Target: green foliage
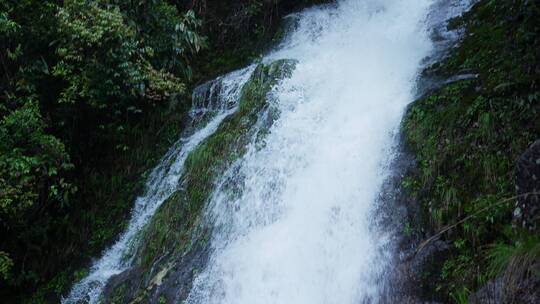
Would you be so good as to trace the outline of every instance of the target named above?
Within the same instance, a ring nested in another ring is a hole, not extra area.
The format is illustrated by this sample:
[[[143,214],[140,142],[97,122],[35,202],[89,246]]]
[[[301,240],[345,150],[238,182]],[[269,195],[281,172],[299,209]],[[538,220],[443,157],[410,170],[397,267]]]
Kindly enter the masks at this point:
[[[4,11],[0,12],[0,33],[7,35],[11,34],[17,31],[18,27],[19,27],[18,24],[9,19],[8,14],[8,13]]]
[[[10,298],[15,294],[31,294],[36,286],[43,286],[37,298],[58,297],[73,280],[73,271],[86,256],[98,254],[119,232],[135,195],[140,187],[140,176],[158,158],[182,125],[179,121],[187,107],[183,104],[177,107],[178,113],[172,113],[169,101],[181,100],[191,73],[189,67],[191,58],[206,45],[206,40],[198,34],[200,22],[191,11],[180,12],[176,6],[166,1],[92,1],[78,0],[56,1],[9,1],[0,1],[0,49],[0,80],[0,221],[1,281],[0,296],[8,301],[21,302]],[[163,141],[158,146],[156,134],[160,134]]]
[[[194,79],[201,80],[246,63],[249,59],[258,54],[264,44],[257,41],[261,34],[270,37],[279,15],[289,12],[294,5],[313,1],[276,1],[243,0],[232,3],[220,1],[208,2],[208,13],[200,9],[201,1],[140,0],[65,0],[5,0],[0,2],[0,119],[0,240],[0,297],[7,302],[24,302],[30,299],[36,303],[55,302],[78,275],[90,258],[99,254],[125,226],[134,197],[140,192],[145,170],[151,167],[176,137],[183,124],[183,118],[189,106],[184,95]],[[209,46],[213,47],[211,51],[195,59],[195,54]],[[207,17],[204,24],[190,8]],[[202,36],[202,31],[211,37],[209,42]]]
[[[9,277],[11,268],[13,267],[13,262],[12,260],[7,253],[0,251],[0,276],[6,281]]]
[[[463,289],[456,291],[452,292],[450,295],[454,303],[461,304],[465,304],[469,303],[468,299],[469,299],[470,292],[468,289],[464,288]]]
[[[126,1],[117,1],[122,11],[128,15],[132,25],[141,37],[141,43],[143,44],[145,53],[153,65],[159,69],[164,69],[189,78],[191,77],[191,69],[190,64],[192,60],[192,55],[207,47],[208,43],[206,38],[199,35],[197,31],[202,25],[201,20],[196,17],[194,12],[189,10],[180,16],[175,5],[162,0],[160,1],[140,1],[134,5]]]
[[[40,194],[44,195],[43,199],[51,203],[57,202],[59,206],[66,204],[75,188],[64,180],[63,173],[72,168],[69,157],[65,151],[64,146],[58,139],[44,132],[45,125],[41,117],[37,103],[32,100],[28,100],[20,107],[5,115],[0,122],[0,214],[4,220],[15,221],[28,209],[40,198]]]
[[[11,269],[19,269],[16,263],[20,261],[19,252],[13,250],[21,243],[33,244],[33,249],[27,248],[26,255],[40,254],[48,239],[46,227],[33,226],[43,214],[45,209],[49,212],[60,212],[67,209],[77,187],[66,179],[66,174],[73,168],[63,143],[53,136],[45,133],[45,124],[40,114],[37,102],[31,99],[25,100],[20,99],[16,102],[23,104],[13,110],[4,112],[0,125],[0,220],[2,224],[2,249],[6,251],[2,255],[2,271],[3,279],[10,285],[16,285],[26,281],[37,281],[36,274],[32,271],[17,273],[12,273]],[[28,269],[37,265],[32,262],[27,262]]]
[[[532,265],[540,260],[540,237],[525,233],[524,237],[516,241],[512,244],[497,243],[489,248],[487,254],[489,261],[489,269],[490,275],[494,277],[503,274],[507,276],[515,276],[518,278],[527,272],[532,271]]]
[[[514,170],[516,161],[529,145],[540,137],[540,126],[538,116],[540,111],[539,84],[540,55],[537,51],[540,37],[539,12],[537,4],[530,1],[479,1],[467,15],[452,22],[452,26],[462,25],[467,29],[460,46],[454,49],[445,61],[430,68],[430,72],[442,76],[451,76],[466,71],[480,74],[477,79],[454,82],[445,86],[412,105],[405,118],[404,127],[407,142],[418,157],[418,170],[409,176],[406,183],[413,194],[422,203],[423,213],[422,226],[437,230],[514,194]],[[440,273],[432,275],[443,278],[437,292],[445,300],[463,301],[465,290],[474,290],[486,281],[490,273],[483,248],[491,244],[510,242],[507,230],[511,230],[512,204],[504,204],[494,207],[446,233],[444,237],[454,245]]]
[[[105,5],[98,1],[71,0],[65,2],[57,14],[60,36],[56,43],[56,50],[60,60],[53,68],[53,75],[63,79],[67,84],[60,94],[60,102],[74,103],[81,99],[87,102],[94,107],[115,115],[125,115],[126,110],[133,112],[141,108],[139,97],[158,100],[163,96],[181,93],[185,90],[180,79],[167,72],[179,67],[190,75],[186,62],[191,55],[197,52],[205,45],[205,41],[193,31],[200,25],[191,11],[181,18],[174,7],[162,1],[153,2],[145,11],[152,19],[146,30],[155,30],[158,34],[151,37],[144,32],[140,33],[136,27],[126,19],[118,6]]]
[[[520,303],[521,301],[516,295],[522,294],[524,282],[536,280],[540,274],[540,237],[537,235],[533,235],[529,232],[521,232],[517,235],[517,239],[510,244],[504,243],[497,243],[489,247],[486,253],[488,261],[488,273],[493,278],[498,278],[502,281],[503,297],[504,303]]]
[[[98,108],[106,108],[114,104],[109,104],[110,98],[123,98],[126,91],[136,97],[144,92],[144,65],[135,34],[135,30],[125,24],[122,14],[118,7],[106,8],[100,7],[99,1],[91,2],[80,0],[67,0],[57,13],[59,36],[56,50],[60,60],[52,69],[53,75],[64,80],[67,84],[60,94],[59,102],[68,103],[76,103],[79,99],[87,100],[91,106]]]

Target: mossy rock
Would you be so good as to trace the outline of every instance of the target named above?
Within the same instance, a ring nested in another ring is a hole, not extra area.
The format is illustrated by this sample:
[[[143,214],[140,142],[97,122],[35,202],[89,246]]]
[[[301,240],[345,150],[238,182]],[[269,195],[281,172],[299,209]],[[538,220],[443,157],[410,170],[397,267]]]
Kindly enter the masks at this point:
[[[256,131],[261,134],[266,134],[265,130],[255,130],[255,125],[264,111],[269,109],[268,97],[271,90],[281,80],[290,76],[296,64],[294,60],[278,60],[268,64],[259,64],[243,88],[237,110],[223,121],[215,133],[198,146],[187,158],[179,188],[158,210],[142,234],[134,267],[125,273],[112,279],[106,289],[104,302],[111,302],[110,295],[114,295],[114,299],[118,300],[120,292],[125,303],[144,299],[145,302],[157,303],[164,299],[169,303],[176,303],[189,292],[192,280],[197,270],[204,267],[208,256],[208,245],[212,229],[204,223],[201,213],[212,192],[216,181],[232,163],[244,154]],[[265,121],[264,127],[269,128],[272,124]],[[133,288],[128,289],[124,288],[126,282]],[[275,119],[278,115],[270,115]]]

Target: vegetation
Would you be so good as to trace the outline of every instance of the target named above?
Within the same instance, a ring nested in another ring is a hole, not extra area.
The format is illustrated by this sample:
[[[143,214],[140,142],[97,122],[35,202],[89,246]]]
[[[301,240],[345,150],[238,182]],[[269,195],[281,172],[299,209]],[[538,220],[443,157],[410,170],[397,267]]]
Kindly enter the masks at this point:
[[[247,0],[236,1],[116,0],[66,0],[26,1],[4,0],[0,2],[0,171],[0,298],[6,302],[56,302],[71,284],[86,273],[84,266],[110,244],[124,227],[134,198],[140,191],[145,174],[176,138],[185,123],[185,115],[190,105],[189,90],[195,83],[244,64],[259,54],[271,42],[281,16],[302,5],[324,2],[311,0],[279,1]]]
[[[73,261],[72,267],[85,256],[97,254],[117,233],[122,224],[111,225],[124,217],[137,187],[137,182],[146,165],[160,154],[147,152],[158,143],[142,133],[148,127],[157,132],[164,121],[178,119],[164,113],[170,99],[183,94],[190,75],[188,66],[190,58],[207,44],[196,32],[200,24],[192,11],[182,12],[166,1],[150,1],[134,8],[129,1],[96,1],[70,0],[65,1],[0,1],[0,47],[5,51],[0,54],[2,69],[0,81],[0,212],[2,299],[8,299],[19,290],[29,290],[48,281],[54,290],[70,279],[63,273],[50,280],[67,261]],[[142,142],[149,145],[146,149],[136,148]]]
[[[0,0],[0,216],[0,297],[5,303],[56,302],[72,283],[86,274],[85,265],[111,243],[123,228],[134,198],[140,190],[146,172],[176,138],[185,123],[184,115],[189,107],[189,91],[196,83],[244,64],[259,56],[261,50],[271,45],[281,16],[302,5],[329,2],[322,0],[273,1],[257,0],[224,1],[220,0],[143,0],[139,1],[117,0]],[[490,280],[503,278],[511,290],[520,277],[538,275],[530,270],[539,258],[539,239],[535,234],[512,227],[512,205],[497,203],[514,195],[514,169],[517,158],[540,134],[538,119],[540,107],[540,54],[538,50],[540,31],[540,8],[535,1],[519,0],[499,1],[481,0],[468,14],[453,21],[451,26],[467,29],[462,42],[444,61],[429,68],[427,73],[442,76],[470,73],[479,74],[478,78],[451,83],[419,100],[411,107],[404,122],[404,130],[408,144],[418,157],[418,167],[404,182],[421,204],[423,217],[412,230],[428,227],[434,232],[476,214],[442,235],[452,248],[442,257],[442,268],[427,274],[424,286],[426,297],[465,303],[471,293]],[[177,193],[164,204],[143,237],[147,245],[139,254],[138,266],[145,267],[153,264],[167,243],[176,241],[180,251],[191,245],[188,241],[215,175],[244,152],[239,141],[249,135],[244,124],[252,124],[263,105],[261,99],[276,80],[276,66],[260,66],[244,92],[239,112],[228,120],[188,158],[186,174],[191,177],[184,191]],[[114,295],[120,300],[125,295],[120,288]]]
[[[513,203],[497,204],[501,200],[514,196],[515,166],[518,158],[540,135],[538,116],[540,112],[540,55],[538,51],[540,32],[540,8],[535,1],[485,1],[478,2],[468,14],[451,22],[454,27],[463,26],[466,30],[462,43],[444,61],[429,68],[426,73],[442,76],[450,76],[462,73],[477,73],[479,78],[451,83],[421,99],[410,108],[404,123],[405,139],[417,156],[418,168],[408,176],[405,183],[421,204],[424,216],[419,225],[435,232],[483,209],[487,209],[445,233],[444,238],[452,247],[444,260],[442,269],[426,275],[424,290],[427,296],[446,301],[462,302],[470,292],[476,290],[500,272],[491,271],[512,263],[510,256],[531,256],[523,252],[538,245],[522,246],[523,242],[533,240],[528,233],[512,227]]]
[[[315,5],[333,2],[333,0],[237,0],[233,1],[213,0],[194,1],[193,9],[204,19],[204,32],[212,42],[208,50],[201,55],[200,60],[195,61],[194,78],[199,79],[220,75],[232,69],[249,64],[261,56],[261,51],[272,47],[283,37],[283,25],[280,19],[291,12],[310,5]]]

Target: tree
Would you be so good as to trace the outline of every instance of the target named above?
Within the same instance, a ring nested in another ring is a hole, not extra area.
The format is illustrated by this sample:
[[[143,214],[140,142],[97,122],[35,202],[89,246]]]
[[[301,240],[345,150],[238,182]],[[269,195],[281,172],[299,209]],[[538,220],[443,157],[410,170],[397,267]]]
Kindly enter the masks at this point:
[[[5,50],[0,53],[0,238],[0,295],[6,292],[4,285],[19,288],[31,288],[49,279],[50,274],[58,271],[56,257],[52,255],[64,246],[63,230],[76,234],[79,228],[72,218],[72,214],[87,206],[78,206],[77,189],[85,185],[84,169],[107,165],[100,162],[107,155],[122,153],[127,148],[123,141],[130,126],[159,108],[170,95],[183,94],[191,73],[189,66],[191,57],[206,46],[206,39],[197,34],[200,23],[192,11],[180,12],[177,7],[164,0],[133,1],[123,0],[67,0],[63,1],[47,0],[0,0],[0,49]],[[43,267],[43,258],[52,260],[50,264]]]

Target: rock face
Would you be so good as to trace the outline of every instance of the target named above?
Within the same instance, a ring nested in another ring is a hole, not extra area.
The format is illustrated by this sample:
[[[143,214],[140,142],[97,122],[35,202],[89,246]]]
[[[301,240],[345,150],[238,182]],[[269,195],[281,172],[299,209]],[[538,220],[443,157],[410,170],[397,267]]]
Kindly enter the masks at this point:
[[[107,284],[102,299],[102,303],[180,303],[185,300],[191,290],[192,282],[198,272],[206,266],[211,247],[210,242],[212,231],[212,224],[208,222],[202,214],[205,206],[210,197],[214,184],[228,166],[244,154],[248,140],[255,135],[265,134],[265,130],[260,129],[270,127],[277,114],[269,109],[268,96],[273,87],[281,80],[290,76],[296,64],[294,60],[278,60],[268,64],[261,64],[256,67],[249,80],[242,89],[237,110],[224,120],[216,132],[194,150],[187,159],[179,189],[159,209],[141,235],[141,245],[138,249],[134,265],[126,271],[112,278]],[[202,91],[195,97],[210,99],[205,101],[195,100],[195,106],[201,104],[207,107],[212,105],[213,95]],[[271,111],[271,115],[263,114]]]
[[[475,293],[469,297],[469,303],[478,304],[503,304],[503,281],[500,277],[495,280],[491,281],[486,284]]]
[[[520,157],[517,165],[516,176],[516,190],[519,197],[516,204],[516,208],[514,212],[514,219],[517,225],[534,232],[538,232],[540,228],[540,140],[536,140]]]
[[[528,266],[527,271],[516,275],[510,271],[506,271],[502,276],[490,281],[469,297],[468,302],[472,304],[535,304],[540,303],[540,279],[537,274],[540,272],[540,263],[536,262]]]

